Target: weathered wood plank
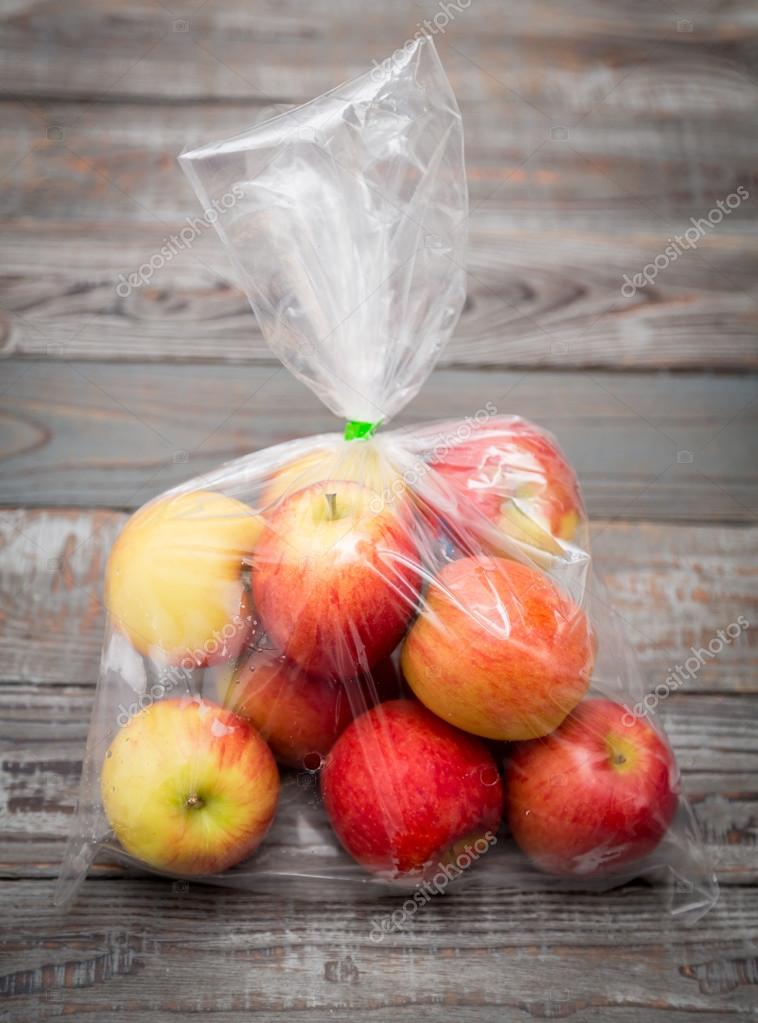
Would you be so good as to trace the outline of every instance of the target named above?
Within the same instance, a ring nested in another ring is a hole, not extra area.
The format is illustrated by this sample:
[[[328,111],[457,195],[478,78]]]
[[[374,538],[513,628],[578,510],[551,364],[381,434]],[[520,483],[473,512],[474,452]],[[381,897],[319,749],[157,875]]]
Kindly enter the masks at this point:
[[[726,642],[716,658],[705,655],[703,667],[696,672],[697,677],[685,683],[686,691],[715,692],[756,692],[758,675],[756,624],[758,617],[756,586],[758,540],[753,529],[689,526],[593,522],[591,526],[592,546],[596,566],[623,621],[624,631],[636,650],[648,689],[652,691],[692,654],[692,649],[704,648],[742,615],[751,625],[736,642]]]
[[[758,139],[749,108],[740,114],[696,108],[683,121],[661,111],[648,111],[644,117],[620,119],[618,111],[603,107],[567,126],[524,104],[462,103],[471,206],[491,212],[531,212],[535,219],[548,212],[570,226],[579,214],[600,211],[610,219],[615,212],[635,210],[643,219],[657,213],[688,224],[690,214],[704,214],[741,182],[748,187],[754,180]],[[197,212],[197,201],[175,160],[185,147],[236,134],[288,108],[286,104],[255,106],[225,103],[147,106],[126,102],[115,105],[42,101],[28,103],[0,96],[0,170],[5,180],[0,210],[6,217],[103,221],[163,219],[166,223]],[[731,211],[718,225],[720,234],[756,218],[756,204],[748,203]]]
[[[134,507],[161,490],[230,458],[295,436],[332,430],[339,424],[314,397],[282,368],[220,366],[24,362],[10,359],[3,364],[4,410],[0,425],[0,493],[5,504]],[[481,372],[446,370],[434,373],[398,423],[472,414],[490,400],[500,412],[520,413],[554,430],[576,467],[593,517],[754,521],[756,466],[750,445],[757,412],[755,378],[738,376],[553,373]]]
[[[91,686],[97,676],[105,613],[102,601],[102,587],[106,560],[111,546],[126,516],[111,511],[60,513],[18,511],[0,513],[0,675],[3,681],[19,680]]]
[[[758,137],[752,129],[752,104],[737,116],[698,102],[685,122],[660,111],[620,118],[617,110],[601,107],[554,134],[553,118],[524,103],[488,99],[464,104],[468,171],[473,207],[468,306],[445,359],[450,364],[726,367],[754,366],[758,358],[758,250],[751,227],[758,207],[750,198],[634,297],[621,295],[626,273],[632,276],[664,250],[670,238],[691,228],[690,216],[704,216],[740,184],[754,192]],[[50,333],[68,335],[57,356],[75,358],[269,358],[243,296],[226,282],[235,279],[214,235],[208,231],[128,295],[116,293],[116,285],[146,262],[200,210],[174,159],[185,144],[234,131],[273,112],[271,105],[249,110],[227,103],[185,108],[6,102],[0,108],[6,127],[0,142],[0,169],[7,181],[0,207],[12,220],[0,258],[3,308],[14,316],[3,324],[0,351],[33,354],[48,350]]]
[[[633,300],[620,295],[624,273],[634,274],[676,235],[742,182],[754,189],[757,137],[752,127],[755,88],[751,64],[755,20],[741,3],[680,19],[653,9],[634,14],[590,4],[584,17],[561,23],[560,32],[550,4],[512,4],[505,19],[497,4],[464,11],[439,38],[460,96],[466,125],[469,175],[474,207],[469,306],[445,360],[450,364],[727,367],[755,365],[758,348],[758,305],[753,294],[758,252],[748,233],[756,204],[748,202]],[[2,208],[19,219],[8,241],[4,307],[17,314],[3,328],[5,353],[35,354],[49,350],[51,332],[63,358],[267,358],[243,297],[222,285],[229,265],[210,236],[179,256],[125,300],[114,293],[117,274],[137,269],[198,208],[175,163],[175,154],[189,142],[231,132],[276,110],[235,65],[233,55],[208,73],[214,47],[223,43],[227,56],[247,35],[245,69],[277,76],[275,98],[286,105],[334,83],[334,79],[301,84],[305,75],[352,74],[386,32],[387,46],[408,35],[418,13],[398,3],[355,21],[353,9],[331,4],[323,11],[296,5],[252,19],[243,4],[230,11],[152,8],[133,24],[130,10],[117,0],[104,6],[79,3],[48,15],[44,69],[18,55],[35,40],[35,20],[21,4],[8,19],[14,60],[22,61],[13,87],[40,73],[50,80],[37,102],[7,100],[0,106],[7,125],[0,162],[8,177]],[[126,81],[140,93],[152,73],[145,62],[163,60],[159,98],[184,95],[188,87],[215,102],[174,107],[103,103]],[[63,59],[76,46],[95,47],[85,63],[88,87],[99,103],[54,102],[45,95],[78,95],[79,62]],[[110,62],[122,78],[110,95],[96,65]],[[54,239],[23,220],[26,216],[49,219]],[[187,16],[189,32],[173,32],[175,14]],[[182,72],[167,76],[164,62],[182,58]],[[84,19],[91,28],[80,39],[69,27]]]
[[[690,647],[704,647],[741,614],[753,624],[737,642],[730,642],[687,683],[686,692],[756,692],[755,627],[756,616],[755,565],[756,529],[739,527],[631,524],[596,521],[592,527],[596,563],[640,661],[647,687],[651,690],[691,654]],[[102,578],[109,549],[126,516],[109,510],[0,510],[0,681],[65,685],[91,685],[96,679],[104,619],[101,597]]]
[[[628,299],[621,294],[625,274],[635,275],[665,247],[668,236],[686,230],[689,222],[642,224],[637,214],[596,221],[593,228],[565,223],[559,214],[473,214],[467,303],[457,329],[440,362],[450,366],[653,368],[737,370],[758,365],[758,297],[751,293],[758,275],[758,241],[729,228],[672,264],[654,284]],[[7,223],[0,252],[0,356],[147,361],[222,360],[271,363],[272,359],[245,296],[233,283],[234,275],[216,237],[207,234],[146,279],[146,283],[125,293],[124,282],[187,225],[183,220],[54,221],[17,220]],[[196,213],[188,198],[187,216]]]
[[[79,903],[63,919],[48,906],[49,885],[22,881],[5,887],[3,908],[8,930],[3,974],[5,1019],[14,1023],[72,1017],[112,1023],[123,1018],[167,1021],[198,1015],[213,1021],[354,1019],[358,1013],[372,1021],[449,1019],[472,1023],[554,1017],[633,1023],[652,1023],[671,1018],[711,1021],[752,1013],[755,1001],[758,893],[744,888],[725,889],[719,905],[693,930],[685,931],[663,913],[654,893],[635,887],[614,895],[562,898],[494,891],[474,897],[452,892],[422,908],[407,926],[378,945],[369,940],[372,918],[393,909],[393,902],[347,905],[321,900],[317,904],[191,887],[180,893],[154,881],[101,881],[88,885]]]
[[[418,31],[420,21],[439,12],[439,5],[414,6],[398,0],[377,7],[368,3],[293,2],[253,9],[240,0],[217,7],[188,0],[177,0],[169,8],[159,5],[130,6],[122,0],[85,0],[65,5],[18,0],[7,9],[3,31],[1,87],[27,95],[102,96],[190,100],[209,97],[303,101],[364,70],[374,59],[381,60]],[[751,5],[734,1],[714,8],[679,4],[676,11],[651,3],[628,6],[585,2],[571,9],[572,18],[551,1],[509,3],[507,10],[496,0],[484,0],[459,12],[436,37],[460,97],[516,100],[515,92],[538,104],[574,102],[580,109],[624,88],[624,77],[636,70],[643,79],[628,83],[616,101],[696,106],[691,93],[697,86],[713,104],[743,103],[754,76],[756,14]],[[651,66],[667,70],[656,89],[649,79]],[[535,74],[535,64],[550,73]]]

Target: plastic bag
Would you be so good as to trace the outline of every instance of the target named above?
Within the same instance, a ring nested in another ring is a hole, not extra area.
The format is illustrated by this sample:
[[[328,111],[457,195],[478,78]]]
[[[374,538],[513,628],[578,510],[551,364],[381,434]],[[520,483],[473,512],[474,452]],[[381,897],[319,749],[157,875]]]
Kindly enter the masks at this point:
[[[450,883],[605,888],[639,875],[668,880],[672,910],[698,912],[712,904],[716,892],[667,741],[640,701],[644,694],[628,644],[591,569],[586,516],[574,473],[550,435],[487,401],[466,420],[375,432],[417,393],[457,321],[464,300],[467,205],[461,115],[432,43],[422,37],[376,71],[240,135],[184,154],[181,160],[207,210],[211,209],[272,350],[346,424],[345,431],[291,442],[246,456],[164,494],[139,510],[124,527],[109,560],[105,590],[109,616],[77,814],[58,888],[58,901],[70,900],[97,852],[173,877],[249,887],[282,883],[305,894],[399,889],[424,898]]]

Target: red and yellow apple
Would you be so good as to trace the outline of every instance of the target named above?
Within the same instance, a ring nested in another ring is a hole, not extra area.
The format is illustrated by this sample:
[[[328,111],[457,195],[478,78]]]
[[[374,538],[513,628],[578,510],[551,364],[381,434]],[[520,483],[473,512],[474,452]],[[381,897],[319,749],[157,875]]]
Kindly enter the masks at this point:
[[[409,632],[402,648],[401,663],[404,676],[418,699],[446,722],[480,736],[497,740],[519,740],[546,735],[559,725],[586,692],[594,660],[594,640],[586,615],[539,570],[507,559],[481,556],[460,558],[445,565],[430,585],[421,612]]]
[[[471,425],[471,437],[437,450],[429,462],[446,482],[480,514],[508,537],[531,548],[559,555],[562,551],[559,541],[571,541],[586,518],[575,473],[552,438],[533,424],[517,417],[499,417],[484,423]]]
[[[250,595],[241,577],[263,527],[263,520],[241,501],[216,492],[198,491],[158,499],[140,509],[126,523],[111,552],[106,573],[105,600],[114,626],[124,633],[139,652],[182,667],[203,666],[238,656],[254,625]]]
[[[219,682],[219,699],[222,704],[251,722],[267,742],[279,762],[290,767],[317,770],[337,738],[354,717],[383,699],[399,697],[401,684],[389,661],[382,662],[369,677],[341,682],[327,677],[310,675],[276,651],[260,648],[246,656],[230,676],[226,674]]]
[[[323,446],[308,451],[282,466],[273,474],[264,491],[261,507],[268,508],[277,502],[299,490],[329,480],[337,479],[359,483],[384,496],[386,503],[392,503],[402,496],[406,487],[401,475],[388,459],[381,447],[375,443],[362,440],[337,441],[333,446]]]
[[[380,511],[371,511],[375,491],[351,481],[330,481],[311,486],[286,498],[272,513],[256,547],[252,580],[256,608],[267,635],[280,651],[309,673],[348,679],[370,669],[390,653],[402,638],[416,603],[420,585],[417,550],[410,515],[383,504]]]
[[[506,810],[509,827],[517,844],[541,870],[559,875],[598,876],[642,858],[654,849],[667,830],[677,806],[675,763],[670,749],[647,721],[633,717],[626,707],[605,699],[592,699],[580,704],[555,733],[545,738],[517,744],[506,764]]]
[[[494,760],[482,742],[451,727],[414,701],[398,700],[383,703],[362,715],[348,726],[329,753],[321,775],[321,789],[326,810],[337,837],[347,852],[367,870],[389,878],[427,878],[464,848],[497,831],[502,814],[503,786]]]
[[[180,697],[157,702],[142,710],[119,731],[106,754],[101,775],[101,792],[104,808],[115,835],[126,852],[155,869],[183,875],[201,875],[221,872],[250,855],[263,840],[275,813],[279,789],[278,769],[268,746],[248,722],[216,704],[197,697]]]

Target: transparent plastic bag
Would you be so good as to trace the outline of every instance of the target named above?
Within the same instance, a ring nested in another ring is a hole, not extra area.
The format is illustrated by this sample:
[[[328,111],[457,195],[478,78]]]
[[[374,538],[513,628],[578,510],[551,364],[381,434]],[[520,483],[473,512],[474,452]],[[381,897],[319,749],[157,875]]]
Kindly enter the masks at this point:
[[[339,416],[348,420],[344,432],[307,438],[256,452],[176,488],[144,506],[127,522],[110,555],[105,588],[109,617],[78,808],[58,888],[58,901],[70,901],[97,852],[170,876],[247,887],[282,883],[302,894],[398,890],[422,900],[451,883],[602,889],[641,875],[666,882],[672,911],[697,915],[713,903],[717,892],[665,736],[641,703],[644,693],[629,646],[591,566],[585,510],[573,471],[550,434],[485,402],[469,419],[376,432],[418,391],[457,321],[463,302],[467,204],[460,114],[430,39],[412,43],[377,76],[374,72],[239,136],[186,153],[181,159],[205,207],[224,208],[227,194],[238,198],[216,221],[273,351]]]

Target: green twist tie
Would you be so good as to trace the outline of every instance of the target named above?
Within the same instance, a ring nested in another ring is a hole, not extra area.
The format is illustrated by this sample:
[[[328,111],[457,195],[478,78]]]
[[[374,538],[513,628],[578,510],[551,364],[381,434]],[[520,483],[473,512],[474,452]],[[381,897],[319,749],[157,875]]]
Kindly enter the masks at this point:
[[[371,422],[367,422],[351,420],[346,423],[343,436],[345,440],[351,440],[366,439],[370,438],[379,426],[382,421]]]

